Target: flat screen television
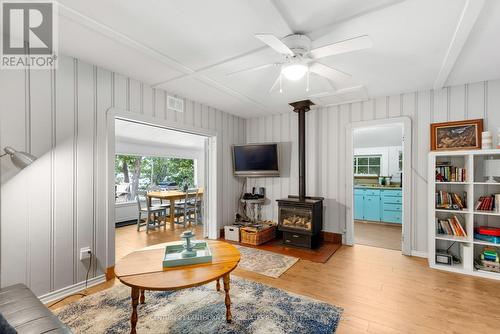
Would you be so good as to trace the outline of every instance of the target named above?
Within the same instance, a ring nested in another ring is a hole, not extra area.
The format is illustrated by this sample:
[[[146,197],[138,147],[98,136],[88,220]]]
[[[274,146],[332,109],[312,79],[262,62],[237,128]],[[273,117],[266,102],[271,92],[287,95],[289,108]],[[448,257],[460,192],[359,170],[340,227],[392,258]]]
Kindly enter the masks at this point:
[[[268,143],[264,144],[257,144],[235,145],[233,147],[233,165],[234,175],[244,177],[272,177],[280,175],[279,166],[279,148],[277,143]]]

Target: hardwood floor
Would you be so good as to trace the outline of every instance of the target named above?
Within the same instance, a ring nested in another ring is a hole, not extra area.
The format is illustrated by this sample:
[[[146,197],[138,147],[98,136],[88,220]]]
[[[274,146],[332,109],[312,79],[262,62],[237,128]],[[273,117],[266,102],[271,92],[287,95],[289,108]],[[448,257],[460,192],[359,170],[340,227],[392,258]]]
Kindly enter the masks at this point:
[[[482,333],[498,333],[500,326],[500,282],[439,271],[428,268],[426,259],[402,256],[398,251],[359,245],[351,247],[343,246],[324,264],[301,260],[278,279],[271,278],[240,269],[235,269],[235,275],[324,301],[344,308],[344,314],[337,333]],[[148,234],[144,232],[137,233],[132,226],[118,229],[116,234],[117,255],[122,256],[132,250],[156,243],[176,239],[172,232],[162,230]],[[119,283],[115,279],[88,289],[88,293],[94,293]],[[65,305],[71,301],[65,301],[57,306]],[[180,228],[175,234],[181,233]]]
[[[227,241],[227,242],[241,245],[247,247],[260,249],[277,253],[290,256],[296,257],[300,259],[321,263],[326,263],[331,256],[341,247],[341,243],[326,242],[322,242],[318,248],[314,249],[309,249],[294,247],[283,245],[282,239],[275,239],[258,246],[249,245],[231,241]],[[226,240],[220,239],[224,241]]]
[[[401,251],[401,245],[402,227],[401,225],[377,223],[373,222],[354,221],[354,228],[355,244],[365,245],[370,246],[383,248],[397,250]]]

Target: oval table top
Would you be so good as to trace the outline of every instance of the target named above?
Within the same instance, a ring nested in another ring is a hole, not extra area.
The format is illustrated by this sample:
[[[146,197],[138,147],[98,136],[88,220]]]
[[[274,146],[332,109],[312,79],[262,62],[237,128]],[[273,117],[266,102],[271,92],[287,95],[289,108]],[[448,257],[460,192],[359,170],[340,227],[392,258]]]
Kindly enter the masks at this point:
[[[165,251],[165,246],[169,244],[178,244],[180,241],[159,244],[132,252],[121,259],[116,263],[114,271],[117,278],[124,284],[131,287],[148,290],[173,290],[187,288],[205,284],[215,280],[234,270],[237,266],[240,260],[240,252],[232,245],[228,243],[220,241],[207,240],[212,254],[212,263],[207,263],[174,267],[164,268],[162,263]]]

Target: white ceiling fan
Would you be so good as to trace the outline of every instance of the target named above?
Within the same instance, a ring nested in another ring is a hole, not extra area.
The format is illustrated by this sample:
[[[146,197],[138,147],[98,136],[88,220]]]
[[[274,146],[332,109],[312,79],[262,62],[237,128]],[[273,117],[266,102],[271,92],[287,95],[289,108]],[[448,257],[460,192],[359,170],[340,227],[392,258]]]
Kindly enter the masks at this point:
[[[283,62],[277,63],[266,64],[241,70],[227,74],[229,76],[241,73],[259,70],[271,67],[281,67],[280,74],[270,89],[271,92],[279,83],[281,93],[282,91],[282,77],[292,81],[296,81],[306,76],[307,82],[306,92],[309,90],[309,74],[313,73],[325,78],[334,83],[343,81],[351,77],[351,75],[342,71],[322,64],[315,61],[319,59],[330,56],[370,48],[374,45],[369,36],[363,35],[327,45],[311,50],[311,41],[307,36],[300,34],[295,34],[289,35],[281,40],[272,34],[255,34],[255,37],[259,39],[284,57]]]

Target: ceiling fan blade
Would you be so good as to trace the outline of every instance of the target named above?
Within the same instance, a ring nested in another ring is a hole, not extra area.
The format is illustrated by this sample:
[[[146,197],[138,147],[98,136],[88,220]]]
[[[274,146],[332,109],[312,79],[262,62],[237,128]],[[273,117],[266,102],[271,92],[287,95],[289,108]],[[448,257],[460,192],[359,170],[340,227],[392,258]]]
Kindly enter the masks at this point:
[[[351,78],[351,75],[347,73],[341,71],[322,64],[316,62],[309,66],[309,70],[314,73],[335,82],[343,81],[348,79]]]
[[[311,50],[310,54],[313,58],[317,59],[334,55],[351,52],[364,49],[370,48],[373,46],[373,42],[367,34],[362,36],[356,37],[324,46]]]
[[[272,64],[267,64],[251,67],[236,71],[226,74],[226,76],[233,76],[233,75],[242,73],[255,71],[267,68],[282,65],[279,63],[270,63]]]
[[[282,41],[272,34],[255,34],[254,36],[258,39],[260,40],[276,51],[281,54],[290,55],[294,55],[293,51],[290,50]]]
[[[281,79],[281,73],[280,73],[274,82],[269,91],[270,92],[272,92],[279,83]]]

